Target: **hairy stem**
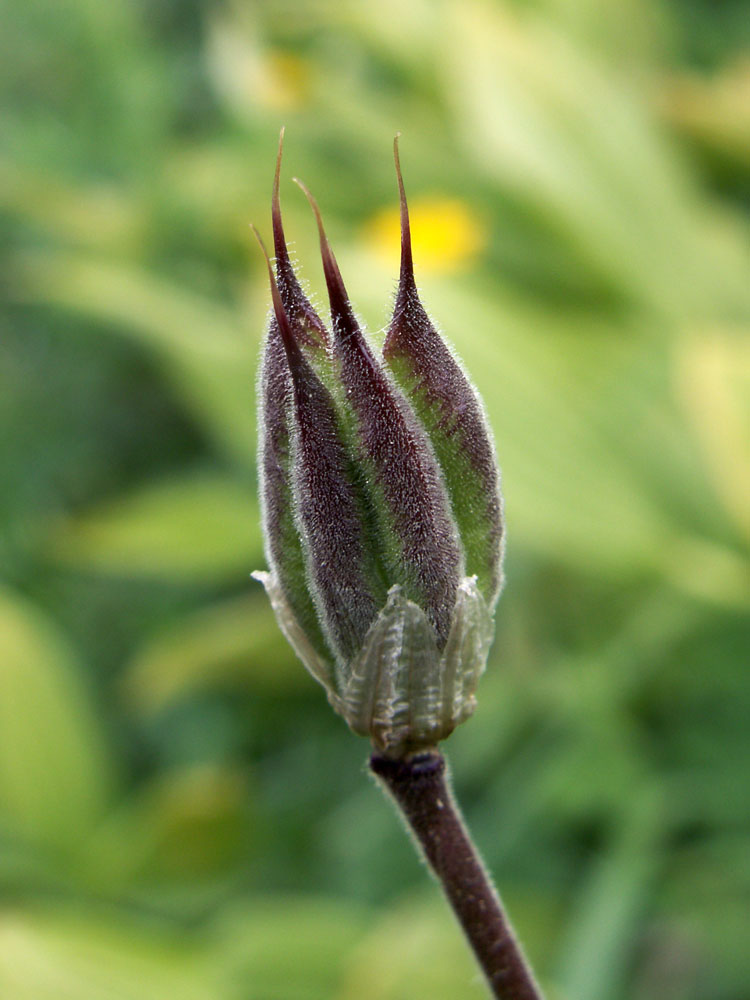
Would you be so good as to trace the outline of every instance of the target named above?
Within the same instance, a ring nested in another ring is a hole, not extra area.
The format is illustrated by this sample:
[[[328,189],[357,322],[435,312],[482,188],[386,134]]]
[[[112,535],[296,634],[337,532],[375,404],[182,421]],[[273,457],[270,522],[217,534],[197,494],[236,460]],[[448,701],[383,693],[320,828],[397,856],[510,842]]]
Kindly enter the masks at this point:
[[[542,1000],[542,996],[504,914],[497,894],[463,823],[447,781],[445,761],[438,751],[426,751],[399,760],[375,753],[370,760],[370,768],[392,796],[404,816],[433,872],[440,883],[460,923],[495,996],[501,1000]]]

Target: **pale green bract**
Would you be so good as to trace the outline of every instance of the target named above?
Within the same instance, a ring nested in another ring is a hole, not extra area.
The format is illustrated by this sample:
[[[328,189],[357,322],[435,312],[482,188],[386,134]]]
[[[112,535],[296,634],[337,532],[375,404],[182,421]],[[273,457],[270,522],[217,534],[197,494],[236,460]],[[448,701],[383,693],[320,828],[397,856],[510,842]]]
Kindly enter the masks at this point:
[[[345,668],[327,661],[316,652],[293,613],[273,573],[257,571],[252,576],[264,585],[282,632],[312,676],[323,685],[332,706],[357,734],[371,737],[377,748],[395,756],[406,750],[431,746],[448,736],[459,723],[470,717],[476,706],[475,690],[485,667],[493,632],[492,618],[474,577],[464,578],[460,584],[448,639],[442,653],[438,650],[434,631],[423,610],[406,598],[400,585],[392,586],[387,601],[367,633],[360,653]]]

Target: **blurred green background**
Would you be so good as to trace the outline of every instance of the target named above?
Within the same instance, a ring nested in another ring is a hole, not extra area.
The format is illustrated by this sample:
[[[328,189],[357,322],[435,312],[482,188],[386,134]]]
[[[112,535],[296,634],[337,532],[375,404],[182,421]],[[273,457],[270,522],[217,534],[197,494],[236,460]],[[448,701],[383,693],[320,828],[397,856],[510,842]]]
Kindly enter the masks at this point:
[[[255,367],[270,295],[248,222],[269,233],[269,199],[279,126],[288,126],[282,197],[289,238],[319,303],[323,288],[312,215],[290,176],[300,175],[318,197],[352,297],[373,332],[385,325],[398,268],[392,135],[402,129],[402,159],[414,220],[416,265],[425,303],[472,372],[488,406],[504,474],[508,528],[507,584],[477,715],[448,744],[458,795],[551,1000],[744,1000],[750,993],[750,681],[750,574],[750,20],[745,2],[617,0],[308,0],[2,0],[0,55],[0,466],[0,994],[4,1000],[464,1000],[485,995],[458,931],[390,808],[365,773],[366,744],[349,732],[282,641],[252,570],[263,566],[255,476]]]

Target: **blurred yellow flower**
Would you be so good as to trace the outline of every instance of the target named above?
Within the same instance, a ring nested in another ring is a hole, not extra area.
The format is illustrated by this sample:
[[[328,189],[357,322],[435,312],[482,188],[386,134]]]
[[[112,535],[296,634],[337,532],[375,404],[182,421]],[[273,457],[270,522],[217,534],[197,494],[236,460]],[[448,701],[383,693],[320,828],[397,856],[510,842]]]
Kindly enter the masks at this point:
[[[281,112],[293,111],[305,105],[310,93],[310,63],[291,50],[268,48],[250,27],[218,18],[211,25],[206,54],[209,74],[218,93],[234,111],[244,118],[254,118],[259,109]]]
[[[436,198],[414,199],[410,204],[410,211],[414,258],[420,272],[445,273],[457,270],[474,259],[485,247],[487,240],[486,229],[476,211],[461,199]],[[398,257],[400,242],[400,214],[396,205],[376,213],[365,225],[364,238],[369,248],[379,257],[390,264]]]
[[[304,59],[289,51],[276,50],[267,53],[265,69],[267,76],[267,83],[265,91],[265,100],[268,107],[274,110],[294,110],[303,106],[306,102],[310,87],[310,66]]]

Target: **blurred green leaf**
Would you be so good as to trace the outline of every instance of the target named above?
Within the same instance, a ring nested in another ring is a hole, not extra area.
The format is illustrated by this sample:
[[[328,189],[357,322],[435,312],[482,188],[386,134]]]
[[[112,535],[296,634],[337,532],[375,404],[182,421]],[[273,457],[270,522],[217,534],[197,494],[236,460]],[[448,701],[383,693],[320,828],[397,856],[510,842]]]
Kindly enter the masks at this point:
[[[750,171],[750,59],[745,51],[714,75],[709,77],[694,72],[668,75],[664,81],[661,97],[661,106],[670,123],[712,158],[723,166],[722,173],[736,171],[748,175]]]
[[[224,307],[184,287],[174,285],[136,268],[72,253],[35,253],[18,258],[15,265],[17,285],[13,297],[77,313],[106,324],[111,332],[131,337],[148,349],[161,361],[165,376],[175,386],[198,421],[228,455],[245,467],[252,465],[255,454],[255,408],[253,398],[256,355],[263,325],[262,314],[247,324],[248,333],[240,319]]]
[[[644,790],[610,850],[595,863],[572,914],[563,950],[562,967],[556,979],[561,997],[573,1000],[607,1000],[625,995],[628,966],[646,916],[646,903],[661,857],[659,838],[661,825],[658,792],[653,788]]]
[[[685,961],[686,968],[683,977],[690,986],[708,970],[712,985],[719,996],[741,996],[750,978],[750,955],[746,946],[746,923],[747,901],[750,894],[750,872],[744,834],[731,833],[723,837],[710,839],[706,843],[687,846],[674,855],[674,877],[665,888],[660,915],[670,935],[661,945],[666,951],[669,947],[691,957]]]
[[[253,491],[224,476],[205,472],[179,478],[166,479],[62,522],[52,531],[49,541],[49,553],[60,564],[75,570],[129,576],[140,576],[203,583],[243,579],[262,561],[262,550],[257,503]]]
[[[91,883],[97,887],[123,889],[136,894],[148,885],[151,891],[177,885],[187,890],[209,880],[226,875],[247,851],[253,834],[252,813],[245,776],[224,766],[196,765],[160,773],[151,783],[139,789],[106,818],[91,838],[88,849],[87,872]]]
[[[240,687],[278,693],[307,686],[307,676],[289,646],[280,635],[277,624],[264,594],[232,598],[198,611],[175,622],[138,650],[124,677],[124,690],[127,698],[145,712],[157,712],[171,702],[208,688]]]
[[[12,831],[38,841],[70,849],[77,848],[101,816],[113,793],[108,749],[91,698],[82,678],[80,664],[55,625],[34,605],[8,589],[0,587],[0,816]]]
[[[69,909],[57,912],[6,907],[0,914],[0,990],[5,1000],[144,1000],[163,1000],[177,996],[184,1000],[220,1000],[233,994],[221,988],[212,974],[204,952],[193,939],[175,940],[164,934],[127,919],[113,919],[105,914],[93,915]]]
[[[0,208],[39,228],[45,235],[53,235],[75,245],[90,246],[99,251],[133,252],[138,249],[147,222],[144,210],[114,186],[105,184],[82,186],[66,183],[59,177],[38,169],[22,168],[9,159],[0,159]]]
[[[309,899],[281,895],[277,898],[257,898],[243,905],[228,908],[217,921],[212,932],[212,939],[229,982],[246,985],[240,995],[259,1000],[329,1000],[337,995],[347,958],[366,932],[371,917],[366,908],[355,903],[321,897]]]
[[[750,454],[750,330],[719,328],[682,340],[677,361],[678,390],[685,412],[695,429],[715,492],[744,540],[750,542],[750,466],[737,458]]]
[[[448,4],[449,27],[443,67],[458,130],[469,153],[499,183],[549,217],[570,253],[582,255],[592,273],[611,288],[670,317],[696,316],[730,304],[750,310],[746,279],[747,249],[729,228],[706,254],[705,205],[700,206],[696,187],[659,132],[656,122],[638,99],[638,92],[550,23],[478,0]],[[711,236],[719,236],[717,219]]]

